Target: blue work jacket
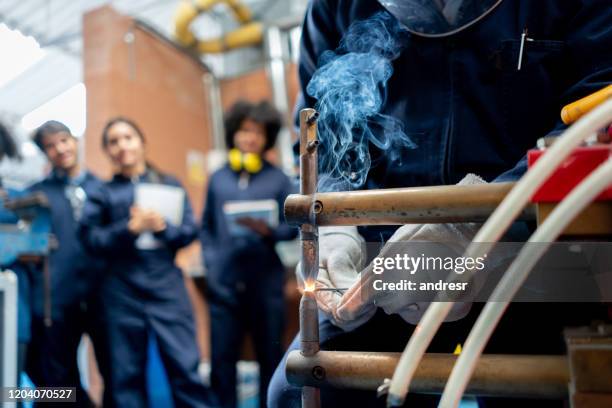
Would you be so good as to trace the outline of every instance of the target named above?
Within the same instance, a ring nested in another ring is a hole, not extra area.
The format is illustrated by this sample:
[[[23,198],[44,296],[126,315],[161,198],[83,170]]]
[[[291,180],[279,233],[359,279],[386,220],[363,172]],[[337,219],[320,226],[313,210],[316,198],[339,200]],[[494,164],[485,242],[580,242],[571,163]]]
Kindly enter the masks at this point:
[[[108,268],[103,286],[103,294],[107,300],[109,296],[121,298],[126,297],[137,298],[141,300],[173,300],[179,288],[183,288],[184,284],[182,273],[175,263],[176,252],[197,238],[197,228],[186,192],[183,207],[183,217],[180,225],[174,225],[168,222],[165,230],[154,235],[160,245],[154,249],[141,249],[135,245],[138,237],[127,229],[130,216],[130,208],[134,205],[135,187],[137,183],[154,183],[182,188],[179,182],[173,177],[148,170],[145,174],[133,180],[118,174],[110,181],[88,196],[81,221],[80,233],[84,243],[94,254],[107,260]]]
[[[222,290],[229,298],[237,286],[248,285],[249,281],[260,282],[263,287],[266,283],[264,278],[269,277],[279,282],[278,286],[282,287],[284,268],[275,250],[275,242],[293,239],[297,234],[297,228],[291,227],[285,223],[283,213],[284,199],[295,190],[290,180],[280,169],[264,161],[264,166],[259,173],[249,175],[248,185],[243,188],[239,186],[240,174],[225,166],[212,175],[208,187],[200,237],[210,285],[212,290],[218,289],[218,295]],[[240,237],[230,235],[227,219],[224,214],[223,207],[228,201],[263,200],[272,199],[277,201],[279,212],[279,225],[273,229],[271,237],[263,238],[255,233]]]
[[[400,153],[401,163],[389,160],[389,154],[371,145],[372,167],[362,188],[366,189],[455,184],[471,171],[490,181],[516,180],[526,170],[525,153],[535,146],[537,139],[564,128],[559,116],[562,106],[612,83],[612,8],[609,0],[504,0],[491,14],[465,30],[446,38],[425,38],[406,33],[401,54],[393,62],[393,73],[386,86],[381,112],[402,121],[405,132],[417,146],[413,149],[405,148]],[[319,58],[326,50],[335,50],[351,23],[368,18],[385,9],[374,0],[315,0],[310,2],[304,22],[300,53],[299,74],[301,89],[305,90],[319,64]],[[303,93],[298,100],[296,112],[305,107],[315,107],[317,100]],[[517,68],[522,33],[526,28],[530,39],[525,45],[521,70]],[[381,240],[377,227],[362,230],[367,239]]]
[[[64,308],[86,300],[95,293],[103,274],[105,265],[101,259],[91,256],[84,247],[78,235],[78,217],[87,195],[99,189],[102,183],[96,176],[89,172],[84,172],[75,179],[70,180],[65,176],[60,176],[55,171],[46,178],[30,187],[27,192],[42,192],[47,197],[50,208],[51,220],[51,229],[58,246],[50,251],[48,262],[51,279],[51,294],[52,318],[59,318]],[[44,286],[42,268],[32,273],[32,312],[42,317],[44,301]],[[71,195],[67,190],[70,186],[80,189],[81,196],[71,203],[70,199]]]

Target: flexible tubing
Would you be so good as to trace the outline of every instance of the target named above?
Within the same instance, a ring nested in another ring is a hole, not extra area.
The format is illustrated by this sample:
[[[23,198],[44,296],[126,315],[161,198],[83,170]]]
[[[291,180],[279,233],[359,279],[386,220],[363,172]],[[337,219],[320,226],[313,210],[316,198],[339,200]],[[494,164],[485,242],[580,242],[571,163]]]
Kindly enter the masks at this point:
[[[564,132],[559,138],[519,181],[493,213],[476,235],[463,256],[477,258],[485,255],[499,239],[517,217],[535,193],[561,163],[569,156],[573,149],[594,132],[607,125],[612,114],[612,99],[608,99],[579,120]],[[402,405],[415,372],[433,337],[454,305],[452,302],[434,302],[428,308],[413,333],[399,361],[391,381],[387,401],[387,406],[395,406]],[[469,278],[467,272],[465,278]]]
[[[594,172],[572,191],[570,195],[555,209],[541,226],[535,232],[506,272],[490,297],[494,300],[487,303],[470,333],[460,356],[453,369],[440,401],[439,408],[446,408],[457,407],[485,346],[490,338],[511,300],[516,294],[540,258],[575,217],[612,183],[612,159],[608,159],[605,163],[599,166]]]

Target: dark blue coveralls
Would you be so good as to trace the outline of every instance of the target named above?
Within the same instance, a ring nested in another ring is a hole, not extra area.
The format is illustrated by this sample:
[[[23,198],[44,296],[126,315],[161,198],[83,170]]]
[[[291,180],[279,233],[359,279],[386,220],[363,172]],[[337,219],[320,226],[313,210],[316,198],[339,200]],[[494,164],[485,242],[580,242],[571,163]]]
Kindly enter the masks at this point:
[[[83,246],[78,236],[78,221],[87,195],[101,186],[102,182],[92,174],[85,171],[73,179],[54,171],[46,178],[30,187],[27,192],[43,192],[48,199],[51,215],[52,231],[57,241],[57,248],[51,251],[48,260],[49,271],[51,278],[51,311],[52,323],[50,327],[45,327],[44,316],[44,285],[43,270],[41,266],[25,265],[30,270],[31,288],[31,342],[27,350],[26,369],[35,385],[49,387],[76,387],[77,406],[90,407],[91,402],[82,387],[77,364],[77,350],[83,334],[88,333],[93,342],[101,373],[105,375],[106,359],[103,333],[100,329],[100,311],[98,301],[99,284],[104,270],[104,262],[89,255]]]
[[[402,164],[392,163],[384,153],[370,145],[373,164],[363,189],[455,184],[471,171],[490,181],[516,180],[526,169],[525,152],[536,145],[536,139],[563,128],[558,115],[562,106],[608,85],[612,80],[612,9],[608,0],[537,0],[504,0],[492,13],[476,24],[450,37],[435,39],[407,34],[405,47],[393,64],[394,72],[388,82],[381,112],[401,120],[406,133],[418,146],[401,152]],[[600,313],[599,307],[574,304],[512,304],[490,342],[486,352],[511,353],[565,353],[561,327],[586,324]],[[336,49],[351,23],[365,19],[384,9],[374,0],[313,0],[308,7],[302,34],[299,69],[301,89],[305,90],[318,65],[318,59],[324,51]],[[353,332],[346,333],[325,321],[321,323],[322,349],[388,351],[402,351],[413,329],[400,318],[379,312],[372,320]],[[435,338],[430,351],[451,352],[458,342],[463,343],[480,309],[480,305],[474,305],[471,314],[461,321],[445,324]],[[286,382],[283,359],[272,380],[269,391],[270,407],[299,407],[299,390]],[[322,390],[323,406],[384,406],[384,398],[376,401],[374,393],[333,391]],[[502,400],[482,400],[481,405],[500,407],[510,406],[559,407],[562,402]],[[367,227],[359,231],[370,242],[386,241],[394,229]],[[437,397],[413,396],[406,401],[418,407],[437,406]],[[521,34],[525,28],[533,40],[526,45],[521,71],[517,70]],[[316,100],[303,94],[298,101],[298,109],[315,106]]]
[[[104,186],[88,196],[81,221],[81,235],[87,247],[97,255],[107,260],[108,269],[100,291],[104,313],[104,327],[108,337],[110,365],[106,399],[111,407],[147,407],[145,370],[149,335],[155,336],[163,363],[168,375],[175,407],[202,407],[211,406],[211,395],[197,374],[199,360],[192,309],[181,272],[174,262],[176,252],[197,238],[197,229],[189,202],[185,197],[182,224],[176,226],[169,223],[164,231],[153,234],[162,243],[160,248],[148,250],[138,249],[135,245],[137,237],[127,229],[130,211],[134,201],[135,184],[139,182],[154,183],[180,187],[180,183],[172,177],[150,170],[133,181],[119,174]]]
[[[224,407],[236,407],[236,363],[240,357],[245,330],[252,335],[256,355],[260,368],[260,407],[265,407],[268,383],[283,354],[282,339],[285,315],[285,308],[283,291],[285,270],[275,250],[274,244],[279,241],[293,239],[297,234],[297,229],[289,227],[283,220],[282,211],[285,198],[293,192],[290,180],[281,170],[264,161],[264,166],[259,173],[249,175],[248,185],[241,189],[239,185],[240,174],[226,166],[214,173],[210,179],[202,221],[201,239],[206,266],[211,320],[211,381],[213,389]],[[271,237],[263,238],[255,233],[242,237],[235,237],[230,234],[223,210],[224,203],[235,200],[260,200],[273,199],[277,201],[281,220],[278,227],[274,229]]]

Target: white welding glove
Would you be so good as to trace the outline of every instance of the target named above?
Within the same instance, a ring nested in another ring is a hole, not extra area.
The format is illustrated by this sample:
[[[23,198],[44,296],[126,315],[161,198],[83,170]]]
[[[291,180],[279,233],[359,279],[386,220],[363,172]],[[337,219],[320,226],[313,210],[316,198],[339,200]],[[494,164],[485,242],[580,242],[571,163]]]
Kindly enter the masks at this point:
[[[387,271],[387,276],[373,273],[374,265],[372,261],[361,273],[361,279],[344,294],[335,311],[336,319],[340,321],[362,320],[364,315],[369,315],[373,305],[380,307],[388,314],[398,314],[408,323],[417,324],[431,302],[415,300],[410,291],[388,290],[372,290],[374,280],[397,281],[409,275],[404,271]],[[455,256],[461,256],[482,224],[470,223],[460,224],[412,224],[403,226],[397,230],[380,252],[378,257],[387,258],[394,258],[398,254],[416,257],[421,256],[423,244],[414,248],[416,242],[421,243],[425,242],[438,243]],[[432,276],[433,272],[429,271],[417,271],[409,277],[413,281],[434,282],[441,278],[444,282],[449,275]],[[471,305],[467,303],[456,303],[446,321],[453,321],[464,317],[469,311]],[[458,185],[481,184],[486,182],[477,176],[469,173]],[[401,243],[413,241],[413,245],[405,244]],[[402,274],[389,277],[389,273]]]
[[[354,286],[359,279],[359,273],[364,266],[365,259],[364,250],[364,241],[355,227],[333,226],[319,228],[319,269],[316,284],[316,297],[319,308],[330,320],[333,324],[346,330],[350,330],[366,321],[369,317],[354,318],[349,321],[338,319],[336,312],[338,306],[342,298],[342,294],[349,288]],[[299,272],[301,265],[298,264],[297,273],[300,284],[303,278]],[[375,308],[372,304],[370,313],[375,313]]]

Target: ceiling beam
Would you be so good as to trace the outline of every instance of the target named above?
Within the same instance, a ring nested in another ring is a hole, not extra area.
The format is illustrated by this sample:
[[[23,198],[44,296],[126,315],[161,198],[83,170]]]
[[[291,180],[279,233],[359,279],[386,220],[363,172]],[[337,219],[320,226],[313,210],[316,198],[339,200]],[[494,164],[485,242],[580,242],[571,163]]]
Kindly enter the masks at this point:
[[[45,44],[47,41],[46,36],[35,30],[30,27],[22,26],[16,21],[0,13],[0,19],[4,21],[9,28],[20,31],[23,35],[27,36],[31,36],[37,40],[40,45]],[[71,56],[79,58],[82,56],[82,52],[80,50],[76,50],[60,43],[59,45],[54,46],[63,52]]]

